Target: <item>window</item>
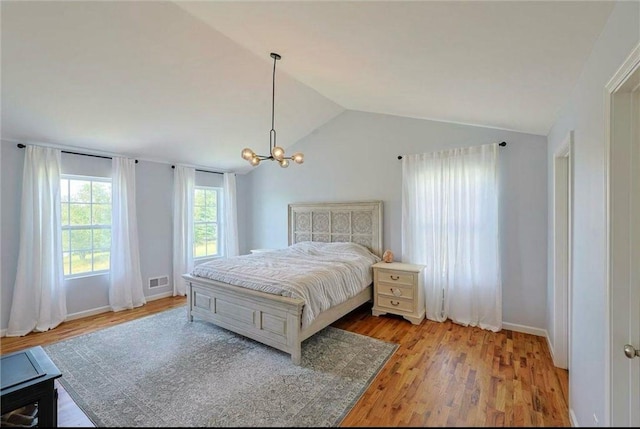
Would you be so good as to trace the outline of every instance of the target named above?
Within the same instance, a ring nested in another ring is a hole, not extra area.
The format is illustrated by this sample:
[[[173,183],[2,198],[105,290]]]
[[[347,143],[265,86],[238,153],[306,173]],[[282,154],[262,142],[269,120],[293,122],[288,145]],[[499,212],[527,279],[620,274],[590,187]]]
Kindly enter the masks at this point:
[[[205,187],[196,186],[194,198],[194,247],[193,252],[194,258],[200,258],[221,256],[221,250],[219,244],[220,231],[219,228],[221,193],[221,188]]]
[[[111,179],[81,176],[71,176],[63,175],[61,181],[61,207],[63,260],[65,277],[107,272],[110,268],[111,224]]]

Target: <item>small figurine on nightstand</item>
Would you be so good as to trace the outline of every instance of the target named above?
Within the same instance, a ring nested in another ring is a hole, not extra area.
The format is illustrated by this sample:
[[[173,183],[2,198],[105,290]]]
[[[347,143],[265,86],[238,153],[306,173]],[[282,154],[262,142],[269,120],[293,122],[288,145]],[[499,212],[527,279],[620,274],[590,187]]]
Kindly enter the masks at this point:
[[[391,250],[387,249],[383,254],[382,256],[382,260],[387,263],[389,263],[393,262],[394,256],[393,252]]]

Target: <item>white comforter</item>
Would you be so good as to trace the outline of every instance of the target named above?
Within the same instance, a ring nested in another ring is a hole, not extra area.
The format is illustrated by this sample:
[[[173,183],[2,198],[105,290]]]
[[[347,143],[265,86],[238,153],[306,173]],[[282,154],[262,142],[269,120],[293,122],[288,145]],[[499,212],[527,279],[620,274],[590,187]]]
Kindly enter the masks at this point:
[[[199,265],[193,270],[192,275],[206,278],[234,285],[274,294],[302,299],[305,303],[302,315],[302,329],[306,328],[320,313],[351,298],[372,283],[372,264],[379,262],[380,258],[361,245],[350,243],[301,242],[288,247],[289,248],[214,260]]]

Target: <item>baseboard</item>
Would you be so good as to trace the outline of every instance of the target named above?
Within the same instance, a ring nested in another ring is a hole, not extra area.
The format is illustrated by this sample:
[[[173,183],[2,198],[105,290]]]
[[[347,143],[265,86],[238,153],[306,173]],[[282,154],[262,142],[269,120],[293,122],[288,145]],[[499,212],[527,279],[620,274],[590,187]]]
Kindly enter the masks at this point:
[[[105,313],[111,311],[110,305],[97,308],[67,315],[65,321],[69,321],[77,319],[95,315]],[[174,292],[171,291],[145,297],[146,301],[152,301],[172,296]]]
[[[555,361],[553,345],[552,344],[549,335],[546,336],[549,351],[551,355],[552,361],[556,367],[558,366]]]
[[[74,313],[66,315],[65,321],[69,321],[105,313],[111,311],[111,306],[104,306],[96,308],[79,312]],[[145,297],[146,301],[152,301],[164,298],[173,296],[173,291],[162,293]],[[7,332],[7,328],[0,330],[0,337],[5,337]]]
[[[147,301],[152,301],[164,298],[173,296],[173,291],[169,291],[167,292],[166,292],[158,294],[145,297]]]
[[[70,314],[67,314],[65,321],[69,321],[78,319],[95,315],[105,313],[111,311],[110,306],[104,306],[88,310]]]
[[[569,411],[570,422],[573,428],[574,427],[580,427],[580,426],[577,421],[577,419],[574,412],[572,408],[570,408]]]
[[[501,328],[514,331],[524,333],[545,337],[548,339],[548,334],[546,330],[529,326],[503,322]]]

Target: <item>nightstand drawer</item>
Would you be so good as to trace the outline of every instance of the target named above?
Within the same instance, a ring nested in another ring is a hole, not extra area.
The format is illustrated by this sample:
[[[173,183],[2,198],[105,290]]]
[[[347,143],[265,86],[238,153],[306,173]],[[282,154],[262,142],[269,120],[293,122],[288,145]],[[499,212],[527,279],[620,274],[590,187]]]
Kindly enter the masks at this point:
[[[394,297],[400,297],[409,299],[413,299],[414,295],[414,288],[411,286],[403,286],[399,284],[394,284],[380,281],[377,285],[377,292],[381,295],[386,295]]]
[[[378,269],[377,273],[378,275],[378,281],[399,284],[409,286],[414,286],[414,274],[406,272],[384,269]]]
[[[413,312],[414,308],[414,304],[413,300],[409,300],[398,298],[391,297],[384,295],[379,294],[377,297],[378,306],[400,311]]]

